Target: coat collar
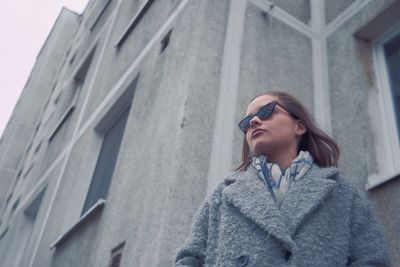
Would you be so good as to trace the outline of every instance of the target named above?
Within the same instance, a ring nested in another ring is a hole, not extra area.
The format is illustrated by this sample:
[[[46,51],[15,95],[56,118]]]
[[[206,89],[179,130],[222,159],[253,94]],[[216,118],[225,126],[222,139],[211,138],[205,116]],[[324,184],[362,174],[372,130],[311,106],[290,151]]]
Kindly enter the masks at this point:
[[[283,243],[284,247],[289,250],[293,250],[296,246],[292,238],[307,217],[314,212],[336,185],[335,177],[340,172],[336,167],[321,168],[314,164],[310,170],[300,179],[292,184],[283,200],[280,208],[277,207],[270,193],[262,181],[258,178],[257,173],[254,167],[250,165],[245,172],[236,172],[226,177],[225,182],[226,186],[222,192],[226,199],[236,207],[242,213],[271,235]]]

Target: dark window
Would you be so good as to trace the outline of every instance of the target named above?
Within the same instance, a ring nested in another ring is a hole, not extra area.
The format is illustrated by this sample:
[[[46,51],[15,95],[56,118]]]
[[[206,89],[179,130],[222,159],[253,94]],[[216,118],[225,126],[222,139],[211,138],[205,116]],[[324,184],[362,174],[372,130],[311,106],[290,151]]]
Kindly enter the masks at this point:
[[[95,50],[94,48],[79,68],[74,76],[72,88],[67,88],[62,91],[60,95],[56,97],[55,103],[57,106],[57,111],[58,121],[55,127],[51,133],[48,141],[51,142],[55,136],[66,123],[72,114],[74,110],[87,74],[90,67]],[[59,99],[61,96],[61,100]]]
[[[400,33],[399,33],[384,45],[384,50],[387,64],[389,79],[390,77],[390,84],[395,112],[395,115],[397,123],[397,128],[400,135]]]
[[[95,3],[99,5],[97,6],[96,7],[96,11],[93,12],[88,20],[88,24],[91,32],[99,21],[102,16],[105,12],[111,1],[112,0],[100,0]]]
[[[110,260],[108,266],[111,267],[119,267],[121,263],[122,254],[125,243],[125,241],[123,242],[113,249],[112,248]]]
[[[40,208],[41,203],[47,187],[46,187],[40,191],[40,192],[34,199],[27,207],[24,212],[26,216],[28,216],[32,218],[36,218],[37,215]]]
[[[89,189],[81,215],[85,213],[89,208],[95,204],[98,199],[106,199],[111,181],[118,156],[120,146],[129,112],[131,104],[129,105],[104,134],[103,141]]]
[[[18,197],[18,198],[14,203],[12,206],[12,212],[14,212],[17,208],[19,204],[20,200],[21,197]]]
[[[172,34],[172,29],[170,30],[169,31],[162,40],[161,42],[161,46],[160,53],[162,53],[168,45],[170,40],[171,32]]]
[[[120,38],[117,42],[116,46],[118,47],[116,48],[120,48],[124,42],[128,37],[134,30],[154,2],[156,0],[146,0],[142,5],[129,23],[127,28],[126,28],[124,32]]]

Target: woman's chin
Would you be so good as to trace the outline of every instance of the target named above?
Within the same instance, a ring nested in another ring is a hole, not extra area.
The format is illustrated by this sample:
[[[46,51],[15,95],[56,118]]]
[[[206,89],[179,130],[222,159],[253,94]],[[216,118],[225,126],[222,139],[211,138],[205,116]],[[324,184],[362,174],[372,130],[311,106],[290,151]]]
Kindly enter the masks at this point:
[[[262,154],[267,155],[273,154],[277,151],[281,149],[278,143],[276,142],[270,142],[270,140],[261,140],[252,144],[251,145],[251,150],[253,153],[253,155],[258,155]]]
[[[266,155],[268,154],[268,150],[263,147],[257,146],[259,147],[254,147],[252,151],[254,152],[252,154],[255,156],[262,155],[260,154]]]

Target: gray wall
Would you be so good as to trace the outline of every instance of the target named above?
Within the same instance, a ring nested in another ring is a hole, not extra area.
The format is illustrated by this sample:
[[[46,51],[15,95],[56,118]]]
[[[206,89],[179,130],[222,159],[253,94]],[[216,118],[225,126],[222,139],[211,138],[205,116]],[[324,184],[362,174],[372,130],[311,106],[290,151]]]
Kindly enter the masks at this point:
[[[354,36],[356,32],[388,7],[393,1],[367,1],[365,5],[351,1],[316,0],[294,1],[271,1],[273,8],[258,0],[238,1],[221,0],[195,1],[180,0],[154,1],[134,29],[119,47],[118,42],[144,1],[90,1],[81,17],[64,9],[43,48],[30,78],[43,79],[40,83],[28,82],[0,143],[1,188],[8,188],[0,196],[12,195],[11,200],[2,207],[0,231],[0,256],[8,266],[108,266],[112,249],[125,240],[121,266],[171,266],[176,252],[188,235],[194,212],[213,187],[240,162],[242,135],[235,124],[243,115],[250,99],[255,95],[271,89],[284,89],[296,96],[316,115],[318,123],[336,139],[343,150],[340,165],[341,171],[364,190],[369,175],[378,173],[374,126],[368,114],[369,90],[377,90],[363,64],[362,41]],[[122,108],[123,94],[136,78],[137,82],[115,170],[105,204],[97,208],[82,222],[81,213],[103,138],[101,127],[112,123],[116,111]],[[395,263],[399,266],[400,220],[394,208],[398,206],[398,179],[394,179],[365,192],[373,204],[380,222],[384,225]],[[162,39],[172,29],[168,46],[161,53]],[[75,105],[61,125],[59,120],[71,102]],[[81,87],[77,89],[75,78],[82,76],[82,69],[87,71]],[[17,171],[34,166],[23,179],[17,178]],[[67,96],[76,89],[79,95],[74,102]],[[47,55],[54,63],[46,64],[39,60]],[[53,139],[48,137],[60,125]],[[25,152],[29,145],[36,153]],[[25,125],[24,130],[17,130],[18,125]],[[347,13],[341,20],[334,20]],[[14,154],[8,154],[12,146]]]

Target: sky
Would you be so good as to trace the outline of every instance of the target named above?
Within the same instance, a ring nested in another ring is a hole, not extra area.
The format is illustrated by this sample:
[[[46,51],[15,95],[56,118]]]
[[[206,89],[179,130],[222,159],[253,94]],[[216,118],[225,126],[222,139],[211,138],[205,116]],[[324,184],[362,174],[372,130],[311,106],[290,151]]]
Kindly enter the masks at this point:
[[[1,36],[0,49],[0,137],[1,137],[25,84],[34,65],[36,57],[44,43],[63,7],[67,8],[81,14],[89,0],[18,0],[16,1],[3,1],[2,6],[3,11],[0,17],[0,32]]]

